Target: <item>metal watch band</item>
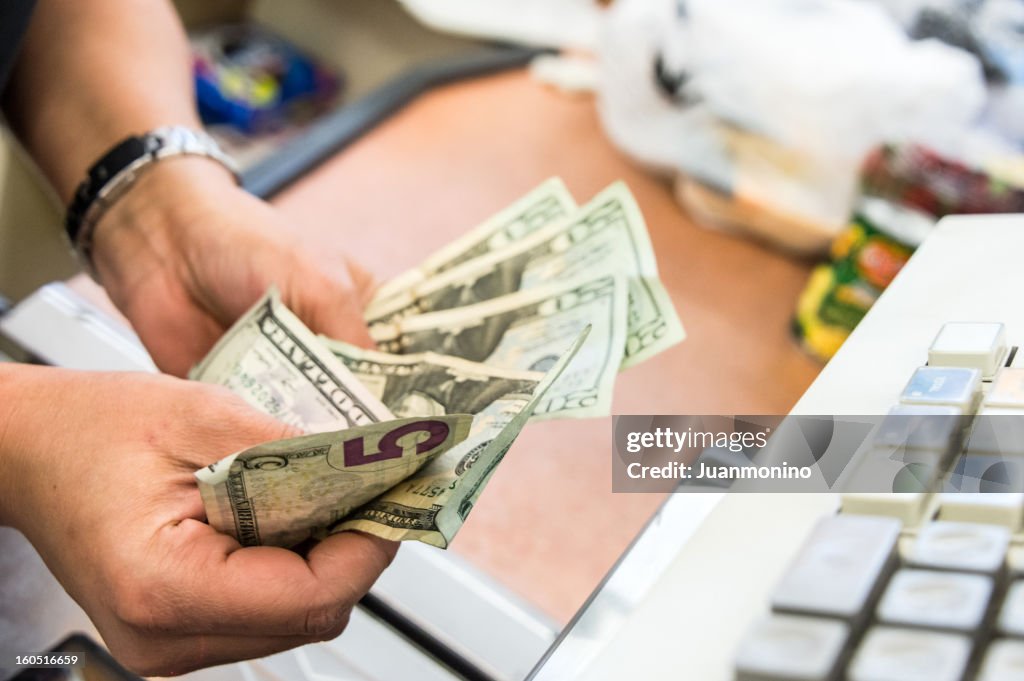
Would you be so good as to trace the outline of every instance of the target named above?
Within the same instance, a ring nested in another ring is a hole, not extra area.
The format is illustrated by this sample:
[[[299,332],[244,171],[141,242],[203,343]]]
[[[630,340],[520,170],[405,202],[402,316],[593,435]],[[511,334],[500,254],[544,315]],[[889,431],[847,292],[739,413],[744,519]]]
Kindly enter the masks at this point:
[[[238,179],[238,170],[233,160],[221,150],[214,140],[205,132],[182,126],[160,127],[143,135],[129,137],[113,147],[90,168],[85,179],[78,187],[67,211],[65,226],[70,241],[83,266],[95,278],[92,259],[93,236],[96,224],[108,208],[130,188],[144,171],[160,160],[183,155],[205,156],[222,164]]]

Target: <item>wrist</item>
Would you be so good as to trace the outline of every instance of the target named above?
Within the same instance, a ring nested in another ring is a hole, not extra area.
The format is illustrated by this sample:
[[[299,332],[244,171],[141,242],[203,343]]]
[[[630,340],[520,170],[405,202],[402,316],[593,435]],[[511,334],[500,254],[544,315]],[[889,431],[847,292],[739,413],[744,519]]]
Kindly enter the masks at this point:
[[[232,197],[241,190],[228,170],[213,159],[197,156],[180,156],[156,162],[100,217],[93,234],[93,261],[98,279],[117,301],[119,293],[130,291],[144,278],[160,271],[186,266],[184,254],[190,231],[199,227],[206,218],[230,202]]]

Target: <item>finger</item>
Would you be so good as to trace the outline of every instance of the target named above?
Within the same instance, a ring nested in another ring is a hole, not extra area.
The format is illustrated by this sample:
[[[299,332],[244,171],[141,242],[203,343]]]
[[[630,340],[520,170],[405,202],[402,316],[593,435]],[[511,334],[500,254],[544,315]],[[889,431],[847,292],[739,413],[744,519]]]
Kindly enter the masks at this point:
[[[350,609],[367,591],[391,561],[397,545],[361,533],[347,532],[330,536],[313,549],[306,559],[290,550],[273,547],[240,547],[232,537],[218,533],[209,526],[192,520],[186,520],[172,527],[163,528],[176,548],[172,555],[189,554],[188,567],[179,565],[179,574],[187,574],[188,605],[173,615],[178,625],[196,633],[242,634],[257,636],[320,636],[334,631]]]
[[[341,584],[336,581],[339,574],[345,575],[348,581],[348,595],[357,600],[367,593],[380,575],[392,562],[398,550],[398,542],[389,541],[360,531],[347,531],[332,535],[319,543],[307,554],[307,561],[311,570],[322,582],[334,584],[340,596],[344,596],[346,592]],[[367,566],[361,570],[347,572],[346,564],[352,562],[354,558],[357,564]]]
[[[183,468],[192,472],[217,461],[231,454],[268,442],[297,437],[304,434],[299,428],[285,423],[255,409],[227,388],[220,386],[200,384],[190,382],[181,385],[183,391],[200,391],[198,396],[193,392],[179,402],[181,411],[174,414],[171,427],[179,429],[178,435],[172,442],[195,442],[197,425],[202,427],[201,448],[186,448],[173,452],[177,461]]]
[[[354,261],[346,258],[345,263],[362,308],[365,308],[372,298],[378,286],[376,279],[373,274]]]
[[[306,278],[286,293],[286,303],[314,332],[363,347],[372,348],[374,344],[369,334],[365,320],[363,304],[355,290],[330,277],[322,275],[316,278]]]

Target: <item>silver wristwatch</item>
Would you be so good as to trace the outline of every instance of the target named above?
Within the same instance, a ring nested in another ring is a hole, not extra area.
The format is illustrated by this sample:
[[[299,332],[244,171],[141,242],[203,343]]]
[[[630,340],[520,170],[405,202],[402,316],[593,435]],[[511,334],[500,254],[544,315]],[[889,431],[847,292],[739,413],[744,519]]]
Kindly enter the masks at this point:
[[[95,278],[92,255],[93,236],[96,225],[106,210],[131,187],[142,173],[160,160],[185,155],[205,156],[222,164],[238,179],[238,170],[233,160],[221,150],[215,141],[205,132],[182,126],[170,126],[155,129],[143,135],[130,137],[116,145],[91,167],[85,180],[80,184],[68,209],[65,225],[71,244],[86,270]]]

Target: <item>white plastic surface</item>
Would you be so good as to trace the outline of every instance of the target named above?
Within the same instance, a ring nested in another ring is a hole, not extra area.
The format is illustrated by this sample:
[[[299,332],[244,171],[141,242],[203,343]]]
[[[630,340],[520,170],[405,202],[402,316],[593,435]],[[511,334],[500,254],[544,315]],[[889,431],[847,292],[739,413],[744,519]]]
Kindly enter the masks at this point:
[[[62,283],[50,283],[39,289],[0,320],[0,332],[48,364],[68,368],[89,370],[99,368],[112,371],[140,371],[154,373],[157,368],[132,330],[117,323],[88,303]]]

